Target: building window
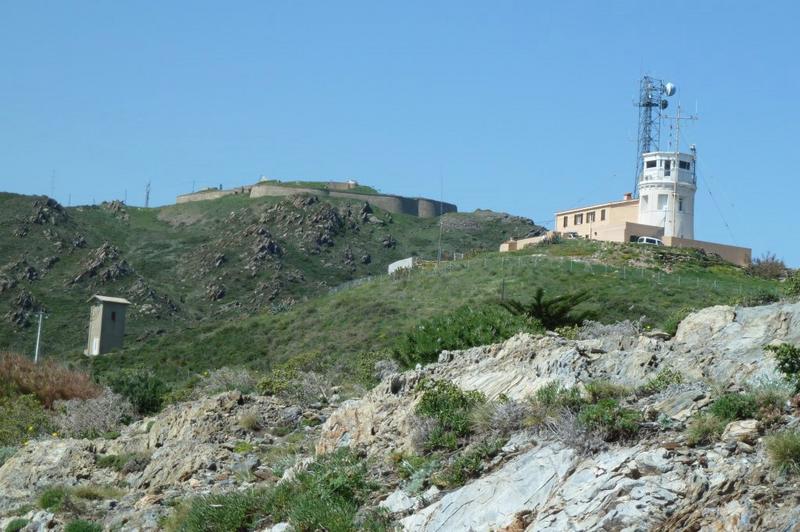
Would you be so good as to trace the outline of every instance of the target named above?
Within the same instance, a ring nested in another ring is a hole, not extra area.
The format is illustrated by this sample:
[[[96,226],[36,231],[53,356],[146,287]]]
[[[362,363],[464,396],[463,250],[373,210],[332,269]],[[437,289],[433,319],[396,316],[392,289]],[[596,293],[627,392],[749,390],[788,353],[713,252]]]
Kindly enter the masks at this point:
[[[684,161],[679,161],[679,168],[687,170],[690,170],[691,164],[690,162]]]
[[[114,322],[116,321],[116,313],[117,312],[113,311],[111,313],[111,321]]]
[[[651,161],[646,161],[646,168],[655,168],[657,165],[657,161],[655,160],[649,160]]]
[[[659,194],[657,198],[657,209],[660,210],[665,210],[667,209],[668,201],[668,195],[666,194]]]
[[[583,214],[576,214],[574,215],[574,219],[573,221],[574,225],[579,225],[583,224]]]
[[[644,207],[647,208],[648,204],[648,197],[649,196],[645,195],[641,197],[641,201]]]
[[[606,217],[606,213],[605,209],[601,209],[600,214],[600,219],[601,221],[605,221]]]
[[[665,168],[664,175],[666,176],[670,176],[671,174],[671,161],[669,160],[665,160],[664,163],[664,170]]]
[[[591,223],[595,222],[595,213],[594,211],[586,214],[586,219],[587,223]]]
[[[563,226],[565,229],[568,225],[568,216],[564,216],[563,219]]]
[[[678,210],[681,212],[683,212],[683,199],[681,196],[678,201]]]

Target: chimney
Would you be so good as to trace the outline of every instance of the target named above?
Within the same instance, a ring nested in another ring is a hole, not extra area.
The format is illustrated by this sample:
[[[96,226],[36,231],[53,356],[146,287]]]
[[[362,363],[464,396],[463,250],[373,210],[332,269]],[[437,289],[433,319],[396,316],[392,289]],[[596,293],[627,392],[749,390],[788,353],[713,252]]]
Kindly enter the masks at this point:
[[[623,199],[624,201],[631,200],[632,200],[632,193],[628,192],[624,194]]]

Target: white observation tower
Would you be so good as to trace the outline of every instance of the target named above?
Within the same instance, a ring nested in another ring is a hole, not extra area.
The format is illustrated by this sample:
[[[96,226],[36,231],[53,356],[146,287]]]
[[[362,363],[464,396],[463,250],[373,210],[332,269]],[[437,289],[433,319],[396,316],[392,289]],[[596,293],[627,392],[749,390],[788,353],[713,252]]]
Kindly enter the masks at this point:
[[[639,224],[664,227],[664,236],[688,239],[694,239],[694,210],[696,186],[696,151],[693,145],[690,153],[656,151],[642,154],[643,170],[638,182],[639,190]]]

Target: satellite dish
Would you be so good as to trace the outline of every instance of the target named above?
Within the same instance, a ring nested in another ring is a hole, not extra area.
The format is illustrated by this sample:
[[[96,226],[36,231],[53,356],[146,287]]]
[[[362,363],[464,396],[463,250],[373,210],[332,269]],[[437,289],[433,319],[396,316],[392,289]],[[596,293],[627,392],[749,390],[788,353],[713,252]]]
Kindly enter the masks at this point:
[[[660,109],[664,110],[665,109],[668,107],[668,101],[664,99],[662,99],[659,105]]]
[[[664,87],[664,91],[667,96],[671,96],[675,94],[676,90],[676,88],[674,84],[668,82]]]

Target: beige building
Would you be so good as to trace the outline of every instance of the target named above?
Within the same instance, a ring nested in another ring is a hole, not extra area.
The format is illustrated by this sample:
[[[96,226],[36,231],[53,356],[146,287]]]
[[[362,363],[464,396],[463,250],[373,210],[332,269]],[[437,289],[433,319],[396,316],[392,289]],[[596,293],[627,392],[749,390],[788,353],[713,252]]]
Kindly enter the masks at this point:
[[[643,237],[653,239],[666,246],[700,249],[720,256],[724,259],[740,266],[751,265],[751,249],[695,240],[694,235],[694,211],[697,186],[696,170],[697,154],[696,147],[692,145],[689,153],[657,151],[649,151],[641,154],[641,170],[637,182],[639,197],[634,198],[632,193],[625,194],[621,200],[556,212],[553,235],[624,243],[637,242]],[[546,236],[522,240],[511,240],[501,244],[500,251],[512,251],[536,244],[553,236]]]
[[[122,347],[125,328],[125,322],[127,307],[131,303],[127,300],[122,298],[94,295],[87,301],[92,304],[90,312],[90,321],[87,347],[85,354],[95,356],[107,353],[113,349]]]

